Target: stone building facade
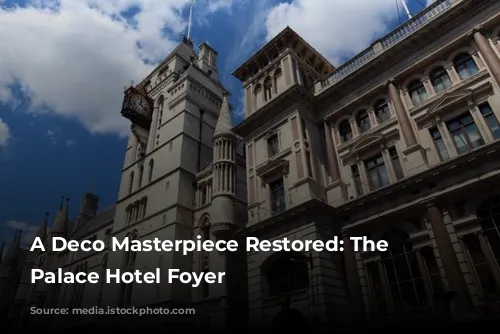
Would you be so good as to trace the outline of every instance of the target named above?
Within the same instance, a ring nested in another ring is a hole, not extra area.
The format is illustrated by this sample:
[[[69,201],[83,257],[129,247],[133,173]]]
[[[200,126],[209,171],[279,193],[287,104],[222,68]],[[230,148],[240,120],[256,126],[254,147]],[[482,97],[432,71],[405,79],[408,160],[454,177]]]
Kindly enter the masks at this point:
[[[245,119],[233,128],[227,93],[218,80],[215,50],[204,43],[196,54],[190,40],[184,40],[139,86],[128,89],[125,96],[144,95],[149,106],[142,113],[126,111],[133,98],[125,99],[123,112],[133,123],[128,141],[117,205],[98,213],[96,195],[86,194],[78,217],[74,221],[67,218],[67,205],[62,205],[49,234],[44,221],[39,235],[83,239],[135,238],[190,239],[200,235],[206,239],[238,239],[253,235],[261,239],[326,240],[341,237],[344,252],[197,254],[151,253],[127,254],[107,251],[91,254],[31,254],[26,261],[25,270],[36,266],[51,270],[62,267],[67,271],[120,269],[177,268],[183,271],[227,271],[226,284],[205,286],[195,289],[179,283],[144,286],[91,285],[31,286],[23,273],[12,312],[27,323],[41,319],[25,317],[26,305],[65,305],[72,307],[151,305],[169,307],[195,307],[196,317],[169,316],[168,323],[195,323],[206,328],[240,324],[267,326],[277,321],[285,322],[302,317],[311,324],[411,321],[429,321],[436,318],[475,319],[498,314],[500,283],[500,233],[499,168],[500,122],[500,2],[492,0],[439,0],[337,68],[288,27],[271,40],[233,73],[242,83],[245,93]],[[389,250],[384,253],[355,251],[350,236],[389,241]],[[58,326],[83,325],[97,322],[96,316],[44,319]],[[124,316],[114,320],[124,324]]]
[[[499,170],[500,106],[500,2],[447,0],[438,1],[336,69],[288,27],[234,72],[245,88],[246,117],[234,130],[245,139],[247,155],[248,234],[270,239],[331,239],[333,235],[343,236],[344,253],[278,254],[248,254],[249,314],[252,323],[269,323],[280,310],[280,295],[289,294],[291,307],[301,311],[307,318],[330,323],[364,319],[372,322],[432,319],[451,309],[456,319],[468,319],[498,312],[500,244]],[[389,251],[383,253],[355,251],[349,237],[361,237],[389,241]]]

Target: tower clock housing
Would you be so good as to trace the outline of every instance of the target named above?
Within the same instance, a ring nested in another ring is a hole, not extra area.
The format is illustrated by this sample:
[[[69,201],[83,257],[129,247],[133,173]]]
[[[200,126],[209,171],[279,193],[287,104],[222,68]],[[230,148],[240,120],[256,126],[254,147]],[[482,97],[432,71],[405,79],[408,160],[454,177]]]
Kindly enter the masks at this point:
[[[124,99],[121,113],[124,117],[128,119],[134,124],[139,126],[149,131],[152,119],[153,101],[146,93],[143,89],[138,89],[134,87],[130,87],[125,91],[125,95]]]

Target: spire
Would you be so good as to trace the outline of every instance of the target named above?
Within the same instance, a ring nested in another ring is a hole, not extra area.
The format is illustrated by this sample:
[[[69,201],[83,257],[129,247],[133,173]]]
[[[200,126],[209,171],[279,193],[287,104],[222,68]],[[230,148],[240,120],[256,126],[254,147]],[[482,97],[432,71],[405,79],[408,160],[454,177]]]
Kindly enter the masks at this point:
[[[233,125],[231,117],[231,113],[228,101],[228,93],[224,91],[223,95],[223,99],[217,123],[215,128],[213,137],[215,138],[221,136],[235,136],[232,130],[233,129]]]
[[[13,240],[8,249],[2,262],[5,265],[14,263],[17,259],[18,251],[20,247],[21,235],[22,231],[20,230],[16,230],[14,236]]]
[[[59,236],[66,237],[67,235],[67,230],[68,212],[69,198],[66,198],[66,202],[64,205],[64,196],[61,202],[60,210],[57,214],[50,232],[51,236]]]
[[[44,219],[36,235],[36,238],[40,238],[41,242],[44,243],[46,239],[47,233],[48,219],[49,213],[45,213]]]

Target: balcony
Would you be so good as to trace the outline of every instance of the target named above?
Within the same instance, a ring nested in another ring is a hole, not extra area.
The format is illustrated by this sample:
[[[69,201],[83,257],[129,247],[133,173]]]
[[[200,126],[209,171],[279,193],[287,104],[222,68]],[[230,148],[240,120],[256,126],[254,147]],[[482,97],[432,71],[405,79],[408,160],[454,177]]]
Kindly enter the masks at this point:
[[[442,16],[460,0],[438,0],[414,17],[398,27],[387,35],[371,45],[371,46],[352,58],[320,80],[315,83],[314,92],[316,96],[321,93],[371,61],[381,53],[389,49],[410,35],[421,29],[437,18]]]

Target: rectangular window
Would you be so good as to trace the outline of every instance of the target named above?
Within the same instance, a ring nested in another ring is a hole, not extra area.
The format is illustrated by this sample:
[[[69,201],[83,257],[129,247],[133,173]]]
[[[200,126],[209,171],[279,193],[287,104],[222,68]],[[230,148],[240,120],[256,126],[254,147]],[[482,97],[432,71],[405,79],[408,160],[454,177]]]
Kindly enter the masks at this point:
[[[477,148],[484,145],[484,141],[480,134],[476,125],[470,113],[466,111],[466,113],[446,123],[446,125],[454,142],[458,152],[460,154],[466,153],[473,149]]]
[[[482,288],[487,291],[495,291],[496,287],[496,283],[492,273],[491,272],[487,261],[481,249],[478,238],[474,235],[467,235],[463,240],[466,247],[480,283]]]
[[[270,183],[271,199],[271,209],[274,214],[277,214],[283,212],[286,208],[285,197],[284,184],[283,179],[280,179]]]
[[[488,103],[485,103],[481,105],[480,104],[479,109],[495,139],[500,139],[500,126],[498,120],[493,112],[492,108],[491,107]]]
[[[423,247],[420,251],[425,263],[428,275],[432,285],[433,293],[435,294],[443,292],[444,288],[440,272],[432,247]]]
[[[269,157],[273,157],[275,155],[279,153],[279,139],[277,134],[274,134],[276,135],[272,135],[267,141],[268,147],[268,153]]]
[[[399,158],[397,151],[395,147],[393,147],[388,149],[395,175],[397,180],[402,180],[400,179],[404,178],[404,174],[400,159]]]
[[[429,130],[438,154],[441,161],[445,161],[449,159],[449,155],[447,151],[446,147],[439,131],[437,127],[435,127]]]
[[[378,189],[385,186],[389,185],[390,183],[386,167],[383,158],[381,154],[380,154],[375,157],[367,160],[364,162],[370,184],[373,189]]]
[[[364,192],[361,180],[359,169],[357,165],[352,165],[351,168],[352,175],[357,196],[360,196],[364,194]]]
[[[383,285],[381,279],[380,273],[378,269],[377,263],[372,262],[368,264],[367,263],[367,267],[370,279],[372,294],[373,300],[377,311],[384,311],[386,308]]]

